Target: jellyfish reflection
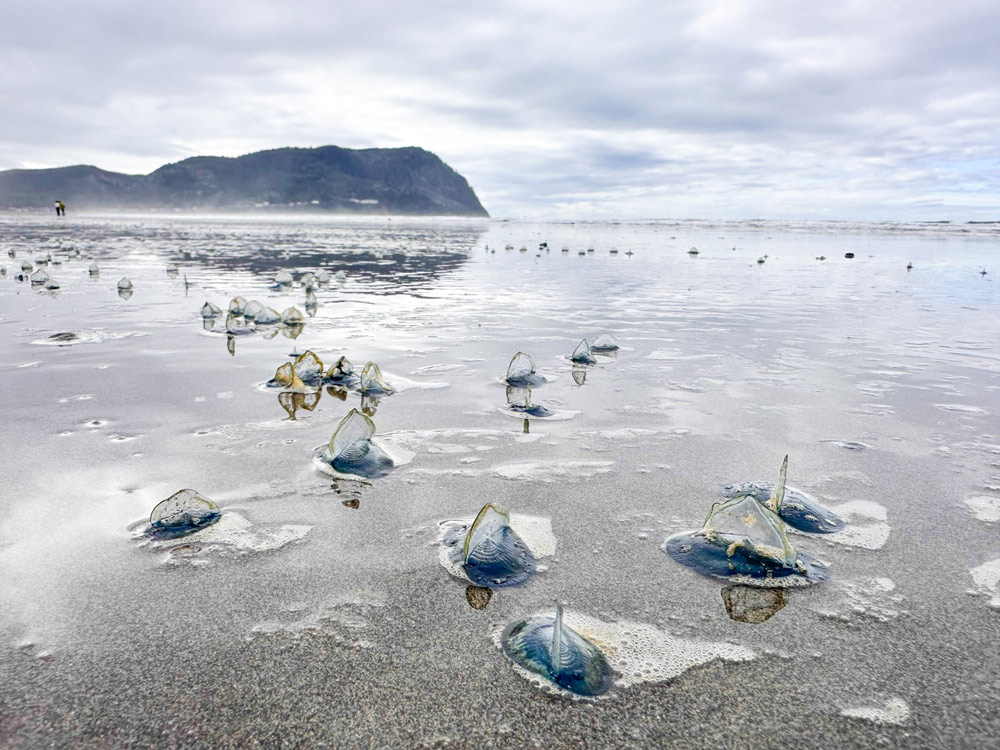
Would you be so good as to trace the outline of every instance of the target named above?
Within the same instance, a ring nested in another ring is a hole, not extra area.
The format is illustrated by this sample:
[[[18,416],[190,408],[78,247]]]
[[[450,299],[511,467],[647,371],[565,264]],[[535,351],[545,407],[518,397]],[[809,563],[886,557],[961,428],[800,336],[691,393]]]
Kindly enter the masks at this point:
[[[306,411],[311,412],[315,409],[319,402],[321,397],[321,392],[307,393],[285,391],[278,395],[278,402],[286,412],[289,420],[293,421],[297,420],[296,414],[300,409]]]

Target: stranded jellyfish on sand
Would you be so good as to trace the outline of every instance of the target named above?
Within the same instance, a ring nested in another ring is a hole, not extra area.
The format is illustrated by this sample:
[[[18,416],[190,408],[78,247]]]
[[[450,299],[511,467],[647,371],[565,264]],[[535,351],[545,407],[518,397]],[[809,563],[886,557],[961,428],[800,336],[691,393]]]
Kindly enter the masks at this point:
[[[619,343],[616,337],[608,333],[603,333],[594,338],[591,343],[590,348],[591,352],[608,352],[617,351],[620,347]]]
[[[521,387],[535,387],[540,386],[548,382],[548,378],[536,372],[535,365],[530,356],[522,352],[518,352],[510,361],[505,379],[506,385]]]
[[[201,308],[201,314],[202,318],[207,319],[214,318],[221,315],[222,313],[221,309],[207,300]]]
[[[540,615],[510,625],[501,633],[501,645],[505,655],[522,668],[546,678],[561,688],[582,696],[595,696],[608,692],[612,683],[612,670],[601,650],[595,644],[566,625],[563,620],[563,606],[557,602],[555,616]]]
[[[760,482],[732,483],[722,488],[723,495],[728,498],[751,495],[790,526],[800,531],[811,533],[833,533],[843,530],[846,525],[844,520],[809,495],[797,489],[785,486],[785,478],[787,473],[788,457],[786,455],[782,466],[778,485]],[[780,499],[778,495],[779,488],[783,488]]]
[[[593,365],[598,362],[591,352],[591,348],[586,339],[583,339],[577,346],[570,357],[571,361],[577,364]]]
[[[352,409],[339,424],[328,443],[317,448],[314,453],[315,458],[338,472],[369,478],[377,478],[387,475],[395,465],[392,458],[372,440],[375,432],[375,426],[371,419],[356,409]]]
[[[354,372],[352,363],[348,360],[346,356],[341,356],[333,365],[332,364],[323,376],[328,383],[340,386],[347,387],[357,382],[358,377]]]
[[[215,503],[192,489],[182,489],[153,507],[150,517],[150,527],[153,532],[182,535],[215,523],[221,516],[221,511]]]
[[[829,572],[823,563],[809,555],[795,551],[789,541],[783,520],[751,494],[734,497],[713,506],[702,529],[675,535],[667,539],[664,546],[666,553],[676,561],[702,574],[745,585],[770,587],[804,586],[825,581]],[[775,496],[779,507],[784,493],[783,483],[779,483]]]
[[[386,382],[378,365],[373,362],[367,362],[363,369],[360,378],[359,391],[363,394],[376,397],[391,396],[396,390],[388,383]]]
[[[509,510],[500,504],[489,503],[482,508],[464,536],[452,538],[451,558],[461,564],[466,575],[477,586],[493,588],[516,586],[530,578],[536,570],[536,560],[529,547],[511,527]]]

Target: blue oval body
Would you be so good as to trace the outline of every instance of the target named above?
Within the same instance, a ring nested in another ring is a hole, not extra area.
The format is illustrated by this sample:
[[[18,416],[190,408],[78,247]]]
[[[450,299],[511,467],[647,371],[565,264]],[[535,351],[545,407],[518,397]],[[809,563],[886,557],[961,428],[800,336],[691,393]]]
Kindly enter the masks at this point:
[[[473,583],[484,587],[499,588],[519,585],[527,580],[536,572],[537,564],[534,555],[517,533],[507,527],[502,533],[496,544],[490,544],[488,549],[482,549],[483,545],[472,552],[464,564],[465,573]]]
[[[704,575],[753,586],[804,586],[816,584],[827,580],[829,573],[827,566],[807,553],[797,552],[796,568],[788,567],[775,560],[755,554],[744,547],[736,547],[732,555],[728,554],[729,547],[738,538],[719,534],[713,542],[699,532],[685,532],[668,538],[664,545],[665,552],[675,561]]]
[[[588,696],[602,695],[611,688],[613,675],[606,658],[597,646],[565,625],[561,626],[558,664],[553,663],[553,643],[555,639],[557,617],[537,616],[525,621],[521,621],[510,625],[501,633],[501,644],[504,652],[513,662],[526,669],[542,676],[564,689],[579,695]]]
[[[348,458],[341,456],[331,459],[328,445],[319,446],[314,452],[314,456],[328,465],[338,472],[368,478],[379,478],[388,475],[394,467],[394,462],[388,454],[372,441],[368,441],[367,450],[360,456]]]

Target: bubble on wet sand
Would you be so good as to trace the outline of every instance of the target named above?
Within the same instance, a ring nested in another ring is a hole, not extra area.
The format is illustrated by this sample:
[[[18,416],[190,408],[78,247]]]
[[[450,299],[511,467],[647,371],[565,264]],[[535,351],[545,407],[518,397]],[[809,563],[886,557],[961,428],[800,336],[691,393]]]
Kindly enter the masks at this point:
[[[911,711],[906,701],[898,697],[894,697],[881,701],[873,701],[874,705],[866,705],[842,709],[840,714],[846,717],[864,720],[881,725],[903,725],[908,721]]]

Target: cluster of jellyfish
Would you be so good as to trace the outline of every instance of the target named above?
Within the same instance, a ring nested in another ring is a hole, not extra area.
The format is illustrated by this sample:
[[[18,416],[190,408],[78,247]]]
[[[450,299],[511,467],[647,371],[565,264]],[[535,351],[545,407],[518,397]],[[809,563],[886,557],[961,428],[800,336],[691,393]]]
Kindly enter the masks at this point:
[[[45,255],[39,255],[32,260],[22,259],[17,270],[13,273],[12,278],[16,282],[29,284],[33,290],[48,292],[55,294],[61,289],[61,285],[48,271],[67,262],[81,258],[81,253],[79,249],[68,247],[54,253],[48,250]],[[11,247],[7,252],[8,257],[13,259],[17,257],[17,252]],[[0,267],[0,277],[6,277],[8,272],[6,267]]]
[[[537,371],[533,358],[523,352],[517,352],[510,361],[505,378],[507,404],[503,411],[513,416],[525,418],[525,431],[528,431],[529,418],[546,419],[557,416],[553,410],[541,404],[535,403],[532,398],[532,390],[549,382],[550,378]],[[620,346],[618,340],[610,333],[603,333],[594,338],[592,343],[583,338],[568,358],[573,365],[572,378],[577,385],[583,385],[586,381],[588,367],[599,363],[599,357],[610,359],[614,357]]]
[[[549,253],[551,249],[547,241],[542,241],[539,245],[534,257],[541,257],[543,252]],[[585,256],[593,254],[596,252],[592,244],[585,249],[581,249],[577,252],[579,256]],[[611,247],[608,251],[610,255],[616,255],[620,252],[617,247]],[[570,254],[570,249],[568,245],[563,245],[560,251],[564,254]],[[508,252],[512,252],[515,248],[513,244],[507,243],[504,249]],[[496,250],[488,245],[485,245],[485,251],[494,255]],[[519,249],[519,253],[528,253],[528,247],[523,244]],[[624,255],[631,257],[634,253],[629,249]]]

